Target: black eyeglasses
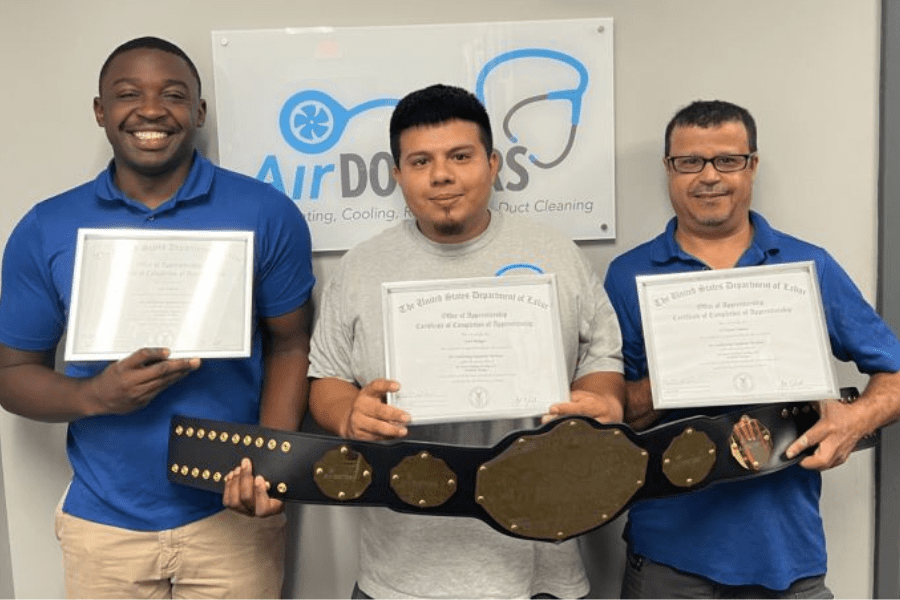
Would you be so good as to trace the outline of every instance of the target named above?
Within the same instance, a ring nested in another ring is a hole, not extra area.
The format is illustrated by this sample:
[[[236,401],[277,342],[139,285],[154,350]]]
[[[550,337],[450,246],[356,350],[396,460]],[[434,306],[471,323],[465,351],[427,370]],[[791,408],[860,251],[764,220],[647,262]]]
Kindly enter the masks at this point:
[[[745,169],[749,164],[750,158],[756,155],[755,152],[747,154],[721,155],[710,158],[706,158],[699,156],[670,156],[666,158],[673,170],[679,173],[699,173],[704,169],[707,163],[711,163],[716,170],[724,173],[740,171]]]

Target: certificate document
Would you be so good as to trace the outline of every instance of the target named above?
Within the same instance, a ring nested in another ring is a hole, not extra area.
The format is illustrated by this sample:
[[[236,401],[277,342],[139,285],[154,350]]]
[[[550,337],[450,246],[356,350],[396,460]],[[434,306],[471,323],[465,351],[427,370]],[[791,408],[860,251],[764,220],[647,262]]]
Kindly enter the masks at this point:
[[[120,359],[143,347],[168,347],[172,357],[224,358],[250,356],[251,347],[251,319],[254,233],[250,231],[211,231],[112,229],[79,229],[77,241],[71,303],[64,360],[77,361]]]
[[[813,400],[839,397],[814,262],[799,262],[776,265],[637,277],[638,293],[643,324],[654,407],[665,408]]]
[[[388,402],[409,412],[414,423],[477,420],[543,415],[551,404],[569,400],[569,388],[563,352],[555,276],[539,275],[386,283],[382,284],[386,369],[387,377],[400,382],[401,391],[389,395]]]

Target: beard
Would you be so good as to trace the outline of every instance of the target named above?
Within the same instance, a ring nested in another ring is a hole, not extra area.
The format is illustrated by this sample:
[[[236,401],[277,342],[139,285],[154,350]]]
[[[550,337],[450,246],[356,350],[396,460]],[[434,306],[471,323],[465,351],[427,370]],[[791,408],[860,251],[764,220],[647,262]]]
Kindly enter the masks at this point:
[[[441,222],[434,224],[434,228],[437,233],[444,236],[456,236],[461,235],[464,231],[464,226],[462,222],[450,220],[452,221]]]

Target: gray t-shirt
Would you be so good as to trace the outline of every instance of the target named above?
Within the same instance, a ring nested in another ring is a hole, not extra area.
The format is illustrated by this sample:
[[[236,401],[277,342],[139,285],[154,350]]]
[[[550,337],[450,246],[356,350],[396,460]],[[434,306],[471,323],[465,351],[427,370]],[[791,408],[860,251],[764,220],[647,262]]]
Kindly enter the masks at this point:
[[[311,344],[309,377],[334,377],[362,386],[385,375],[381,299],[381,282],[553,273],[557,278],[563,346],[569,381],[597,371],[622,372],[621,339],[616,317],[603,288],[601,281],[577,246],[559,233],[530,220],[493,211],[488,229],[477,238],[460,244],[438,244],[421,235],[413,221],[405,221],[346,252],[333,278],[325,286]],[[476,519],[405,514],[382,508],[361,508],[359,589],[376,598],[483,598],[527,598],[540,592],[562,597],[580,597],[590,590],[575,540],[562,543],[533,542],[507,536]],[[475,445],[493,445],[512,430],[537,425],[537,418],[410,427],[409,439],[427,439]]]

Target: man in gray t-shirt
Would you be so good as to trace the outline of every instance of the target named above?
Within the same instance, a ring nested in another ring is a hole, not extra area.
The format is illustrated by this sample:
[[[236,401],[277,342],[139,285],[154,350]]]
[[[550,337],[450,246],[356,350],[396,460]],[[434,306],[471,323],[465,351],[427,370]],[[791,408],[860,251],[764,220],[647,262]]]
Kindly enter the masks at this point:
[[[391,118],[391,147],[395,162],[394,173],[414,219],[390,228],[347,252],[324,291],[311,345],[310,360],[310,412],[323,427],[347,439],[386,440],[402,437],[491,446],[512,430],[537,425],[541,418],[415,426],[405,411],[385,403],[386,393],[398,390],[402,383],[385,379],[381,297],[382,282],[554,273],[558,288],[564,358],[571,394],[570,401],[551,406],[549,417],[580,413],[605,421],[622,421],[624,382],[619,324],[598,277],[577,246],[562,235],[532,221],[489,210],[488,206],[500,159],[492,150],[491,128],[485,109],[475,97],[462,89],[439,85],[412,93],[399,102]],[[575,540],[557,544],[507,537],[476,519],[423,516],[367,507],[360,509],[360,570],[354,598],[466,597],[525,598],[542,593],[564,598],[584,596],[590,590]],[[263,482],[258,482],[257,514],[265,514],[267,501]]]

